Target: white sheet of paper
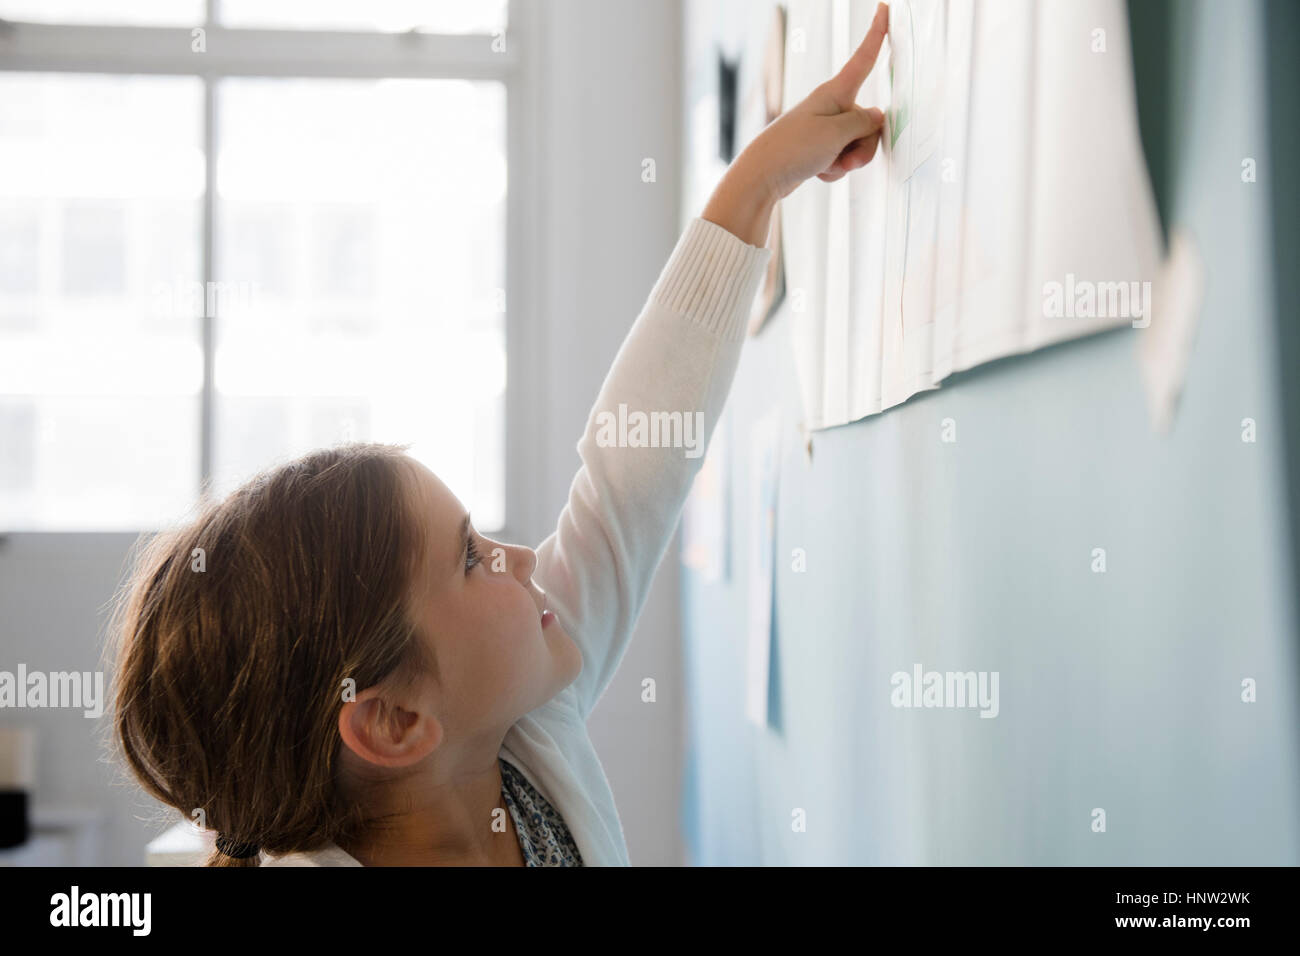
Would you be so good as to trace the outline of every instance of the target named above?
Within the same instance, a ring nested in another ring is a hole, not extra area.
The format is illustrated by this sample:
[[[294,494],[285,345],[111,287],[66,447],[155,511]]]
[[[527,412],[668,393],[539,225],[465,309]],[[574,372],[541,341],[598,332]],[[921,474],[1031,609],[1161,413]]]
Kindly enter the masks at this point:
[[[823,182],[814,178],[800,185],[782,201],[782,248],[790,313],[792,350],[799,376],[807,425],[811,428],[821,427],[825,417],[826,270],[829,259],[830,226],[829,222],[830,194]],[[807,96],[811,90],[832,75],[832,5],[826,0],[789,0],[783,100],[787,109]]]
[[[889,37],[857,103],[889,107],[885,140],[876,161],[830,185],[811,179],[783,201],[784,252],[789,288],[793,350],[804,404],[803,427],[812,430],[843,424],[891,407],[962,369],[1102,330],[1132,319],[1083,309],[1062,318],[1051,315],[1044,302],[1044,283],[1080,280],[1090,284],[1149,283],[1159,268],[1159,227],[1138,135],[1124,0],[1006,0],[981,4],[966,0],[894,0]],[[785,83],[787,109],[836,72],[865,35],[874,9],[873,0],[791,0]]]
[[[1034,185],[1029,177],[1032,142],[1030,109],[1034,92],[1037,12],[1042,6],[1032,0],[1004,0],[976,6],[967,149],[967,192],[963,226],[960,319],[953,332],[953,371],[963,370],[1019,350],[1024,332],[1023,303],[1028,216]]]
[[[1193,238],[1187,231],[1174,230],[1170,238],[1170,253],[1154,284],[1152,318],[1149,326],[1139,330],[1139,358],[1153,427],[1157,432],[1166,433],[1171,429],[1194,344],[1204,289],[1204,268]]]
[[[1130,62],[1127,12],[1123,0],[1089,0],[1083,3],[1043,4],[1039,7],[1034,123],[1035,145],[1031,175],[1034,202],[1030,211],[1022,352],[1122,325],[1146,325],[1146,319],[1135,315],[1135,300],[1146,299],[1159,268],[1159,224],[1140,143]],[[1045,296],[1053,288],[1077,291],[1066,315],[1046,315]]]
[[[939,157],[940,194],[938,215],[934,294],[934,327],[932,337],[931,384],[937,384],[952,373],[952,346],[955,327],[958,323],[962,253],[961,234],[964,220],[967,183],[967,142],[970,117],[970,84],[973,40],[974,0],[949,0],[945,34],[946,61],[944,83],[942,145]]]
[[[887,212],[885,294],[882,333],[881,408],[891,407],[932,384],[928,373],[932,357],[934,246],[938,207],[938,165],[935,156],[942,132],[944,55],[943,3],[939,0],[896,0],[890,11],[890,103],[886,133],[889,180]]]
[[[749,530],[748,579],[748,611],[746,653],[745,716],[759,726],[767,726],[774,587],[776,519],[782,421],[779,410],[755,422],[750,429],[750,495],[748,513],[751,526]]]
[[[886,238],[885,234],[889,173],[889,163],[883,143],[869,165],[846,176],[849,193],[849,233],[851,273],[848,293],[850,324],[844,350],[839,359],[849,366],[849,409],[844,421],[854,420],[881,411],[882,333]],[[857,101],[858,105],[886,109],[890,101],[890,88],[888,72],[889,42],[887,38],[875,66],[861,87]],[[868,31],[876,7],[871,3],[854,3],[851,8],[851,37],[858,42]]]
[[[848,347],[851,322],[849,292],[854,278],[851,251],[851,190],[849,176],[828,184],[815,179],[810,185],[828,195],[827,221],[828,245],[825,263],[825,318],[823,336],[823,415],[830,420],[841,419],[849,413],[851,367],[844,357]],[[843,64],[850,56],[850,0],[831,0],[832,64]]]

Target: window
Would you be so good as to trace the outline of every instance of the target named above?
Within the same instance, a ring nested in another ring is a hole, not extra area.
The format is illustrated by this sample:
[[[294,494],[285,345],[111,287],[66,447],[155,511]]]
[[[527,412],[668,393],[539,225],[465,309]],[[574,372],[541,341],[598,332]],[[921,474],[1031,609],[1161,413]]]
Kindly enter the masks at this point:
[[[165,279],[198,286],[203,189],[202,84],[197,78],[0,73],[0,366],[0,441],[6,476],[0,480],[0,524],[9,529],[101,529],[107,524],[122,527],[181,515],[197,493],[203,360],[196,323],[159,316],[150,307],[154,285]]]
[[[500,32],[506,27],[506,0],[460,0],[456,2],[421,0],[221,0],[214,19],[223,26],[253,28],[402,31],[422,30],[453,34]],[[0,18],[37,23],[166,26],[201,26],[205,20],[205,0],[15,0],[0,2]]]
[[[107,2],[103,0],[0,0],[0,255],[0,531],[150,530],[184,516],[204,488],[222,495],[261,467],[347,439],[403,442],[459,495],[488,533],[506,530],[507,242],[515,181],[506,174],[522,128],[509,110],[518,61],[505,43],[506,0],[428,3],[270,0]]]

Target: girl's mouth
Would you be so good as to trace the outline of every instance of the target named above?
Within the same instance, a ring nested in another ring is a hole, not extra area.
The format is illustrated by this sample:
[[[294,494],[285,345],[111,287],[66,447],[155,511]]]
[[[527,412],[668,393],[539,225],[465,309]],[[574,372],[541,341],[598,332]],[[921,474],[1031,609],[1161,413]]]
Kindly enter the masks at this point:
[[[543,629],[551,625],[556,620],[554,613],[548,608],[543,610],[541,617],[541,625]]]

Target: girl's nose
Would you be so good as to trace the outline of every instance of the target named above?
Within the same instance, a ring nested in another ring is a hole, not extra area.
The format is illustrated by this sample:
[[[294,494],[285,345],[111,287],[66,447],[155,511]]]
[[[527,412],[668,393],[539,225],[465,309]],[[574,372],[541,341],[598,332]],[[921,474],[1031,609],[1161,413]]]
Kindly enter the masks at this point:
[[[512,546],[509,560],[516,575],[522,583],[526,584],[530,581],[537,564],[537,557],[534,549],[524,546]]]

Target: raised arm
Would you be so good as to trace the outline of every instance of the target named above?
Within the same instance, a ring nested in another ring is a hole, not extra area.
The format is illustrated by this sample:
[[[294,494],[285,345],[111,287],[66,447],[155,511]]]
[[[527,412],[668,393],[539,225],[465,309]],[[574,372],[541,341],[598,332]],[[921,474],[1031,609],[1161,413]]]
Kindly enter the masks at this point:
[[[732,380],[742,344],[745,319],[772,252],[744,242],[717,224],[698,217],[688,225],[607,375],[577,447],[582,462],[555,530],[537,549],[536,583],[547,592],[548,604],[583,653],[583,669],[574,686],[582,716],[588,715],[620,662],[656,570],[666,550]]]
[[[583,670],[573,686],[582,718],[589,714],[620,663],[656,570],[662,560],[728,394],[738,362],[750,308],[772,253],[764,246],[774,205],[811,175],[830,182],[867,163],[875,151],[884,117],[879,110],[860,108],[853,102],[879,51],[887,23],[883,4],[860,48],[840,72],[766,127],[729,167],[699,217],[689,222],[624,342],[602,386],[577,447],[582,462],[554,532],[539,546],[535,579],[583,656]]]

